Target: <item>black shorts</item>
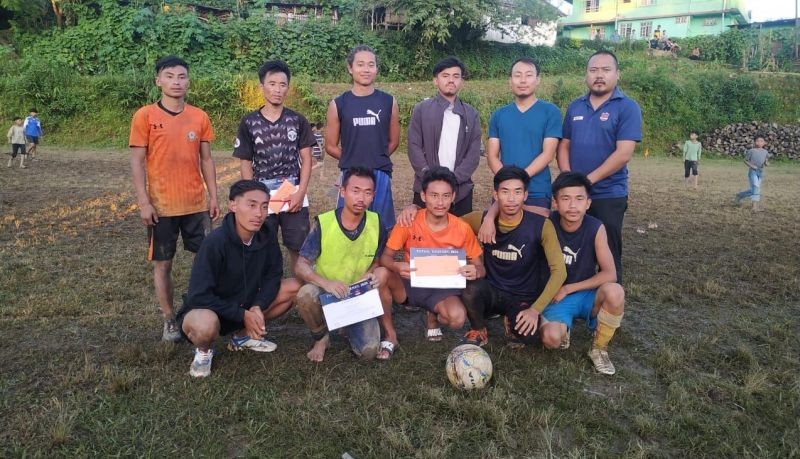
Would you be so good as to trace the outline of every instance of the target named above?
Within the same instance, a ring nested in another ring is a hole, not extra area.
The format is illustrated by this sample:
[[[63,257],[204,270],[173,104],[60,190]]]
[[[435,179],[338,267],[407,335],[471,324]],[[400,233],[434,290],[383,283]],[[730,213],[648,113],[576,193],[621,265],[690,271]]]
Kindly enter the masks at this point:
[[[684,162],[685,176],[687,179],[690,175],[691,171],[691,175],[698,175],[698,161],[694,161],[686,160]]]
[[[516,319],[518,314],[529,307],[535,300],[535,298],[527,298],[509,293],[496,288],[485,278],[473,282],[467,287],[470,291],[467,295],[471,295],[473,303],[480,301],[483,308],[484,315],[488,316],[494,314],[499,314],[505,316],[508,320],[513,339],[526,344],[533,344],[540,338],[536,334],[529,336],[523,336],[516,332]]]
[[[18,154],[25,155],[27,154],[26,148],[26,144],[12,144],[12,158],[15,158]]]
[[[283,212],[271,215],[265,220],[264,224],[271,228],[277,235],[278,227],[281,227],[281,232],[283,245],[288,249],[298,253],[310,231],[310,220],[308,207],[303,207],[300,211],[292,213],[288,212]]]
[[[39,137],[37,136],[27,136],[26,134],[26,139],[28,143],[36,145],[39,144]]]
[[[182,237],[184,249],[196,253],[205,237],[210,232],[211,226],[210,216],[206,211],[181,216],[159,217],[158,223],[148,226],[148,238],[149,242],[148,261],[163,261],[173,259],[176,251],[178,234]]]
[[[409,279],[401,279],[408,299],[408,304],[425,309],[434,313],[435,306],[442,301],[451,296],[461,297],[462,289],[443,289],[425,288],[411,287]]]

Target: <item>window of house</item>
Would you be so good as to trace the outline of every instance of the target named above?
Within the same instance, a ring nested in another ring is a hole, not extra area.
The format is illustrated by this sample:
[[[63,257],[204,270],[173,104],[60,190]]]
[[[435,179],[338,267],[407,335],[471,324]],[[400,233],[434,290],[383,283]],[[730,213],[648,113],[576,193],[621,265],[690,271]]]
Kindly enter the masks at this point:
[[[675,18],[675,23],[678,24],[684,24],[688,23],[689,17],[690,16],[680,16]]]
[[[653,29],[652,21],[647,21],[649,22],[641,22],[640,25],[640,35],[638,35],[642,38],[649,38],[652,33],[652,27]]]
[[[599,0],[586,0],[585,3],[585,12],[597,12],[599,9]]]
[[[656,5],[656,0],[640,0],[640,6],[649,6]]]
[[[632,35],[632,24],[628,23],[629,24],[621,24],[619,28],[619,32],[621,37],[626,39],[630,39],[633,38]]]
[[[714,26],[718,23],[717,22],[716,18],[713,18],[709,19],[705,19],[703,22],[703,26]]]

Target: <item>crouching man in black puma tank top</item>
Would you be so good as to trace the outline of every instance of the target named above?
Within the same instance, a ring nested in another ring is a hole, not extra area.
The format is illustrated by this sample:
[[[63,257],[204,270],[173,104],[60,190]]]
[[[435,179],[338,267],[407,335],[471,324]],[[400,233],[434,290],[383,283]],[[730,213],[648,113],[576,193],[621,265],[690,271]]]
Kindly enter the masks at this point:
[[[513,347],[520,347],[532,343],[539,323],[540,314],[550,302],[566,278],[566,270],[552,220],[524,209],[530,177],[525,170],[515,166],[505,166],[498,170],[494,178],[494,198],[497,202],[498,212],[495,224],[498,229],[492,241],[483,241],[486,277],[468,284],[462,295],[471,326],[464,338],[464,342],[481,346],[488,342],[488,332],[486,326],[486,314],[504,314],[506,336]],[[474,212],[464,217],[476,233],[481,224],[481,212]],[[542,289],[541,279],[548,279]],[[545,272],[549,268],[549,277]]]
[[[609,246],[605,228],[601,221],[586,214],[591,204],[589,196],[591,184],[584,174],[576,172],[564,172],[557,177],[552,185],[554,204],[556,211],[551,216],[558,237],[567,271],[566,281],[542,314],[541,336],[544,346],[551,349],[566,349],[569,345],[573,319],[583,319],[594,334],[593,344],[588,354],[598,372],[612,376],[616,371],[608,356],[607,346],[620,324],[624,310],[624,289],[617,283],[614,259]]]

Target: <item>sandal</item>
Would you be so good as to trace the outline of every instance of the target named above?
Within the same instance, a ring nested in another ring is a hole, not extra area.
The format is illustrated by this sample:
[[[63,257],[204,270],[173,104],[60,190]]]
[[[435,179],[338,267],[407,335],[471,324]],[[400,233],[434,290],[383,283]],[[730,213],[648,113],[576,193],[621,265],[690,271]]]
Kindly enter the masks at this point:
[[[436,327],[438,328],[431,328],[427,329],[426,333],[426,337],[429,342],[438,342],[442,341],[443,337],[443,334],[441,328]]]
[[[376,357],[377,360],[389,360],[393,355],[396,349],[399,348],[399,344],[392,343],[391,341],[381,341],[380,345],[380,349]]]

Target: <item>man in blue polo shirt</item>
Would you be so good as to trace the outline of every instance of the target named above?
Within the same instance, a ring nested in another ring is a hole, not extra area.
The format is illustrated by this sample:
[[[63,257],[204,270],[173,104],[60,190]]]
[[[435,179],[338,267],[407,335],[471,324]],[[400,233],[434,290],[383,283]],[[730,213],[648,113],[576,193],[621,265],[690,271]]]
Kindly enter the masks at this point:
[[[642,137],[641,129],[642,119],[640,106],[617,88],[619,72],[616,56],[612,52],[600,50],[591,56],[587,64],[586,83],[590,91],[572,102],[566,112],[563,127],[563,137],[558,147],[557,160],[560,171],[577,171],[585,174],[592,184],[591,197],[592,203],[588,213],[597,218],[604,224],[608,235],[608,242],[614,258],[618,282],[622,281],[622,226],[628,199],[628,173],[627,164],[631,158],[636,144]]]
[[[487,163],[494,174],[504,166],[516,166],[524,169],[531,178],[528,188],[528,197],[525,202],[526,209],[548,217],[551,204],[551,195],[549,163],[553,160],[562,131],[560,110],[553,103],[537,99],[536,90],[540,82],[539,66],[532,58],[524,57],[515,61],[510,69],[509,82],[514,98],[512,102],[496,110],[490,118],[487,148]]]

